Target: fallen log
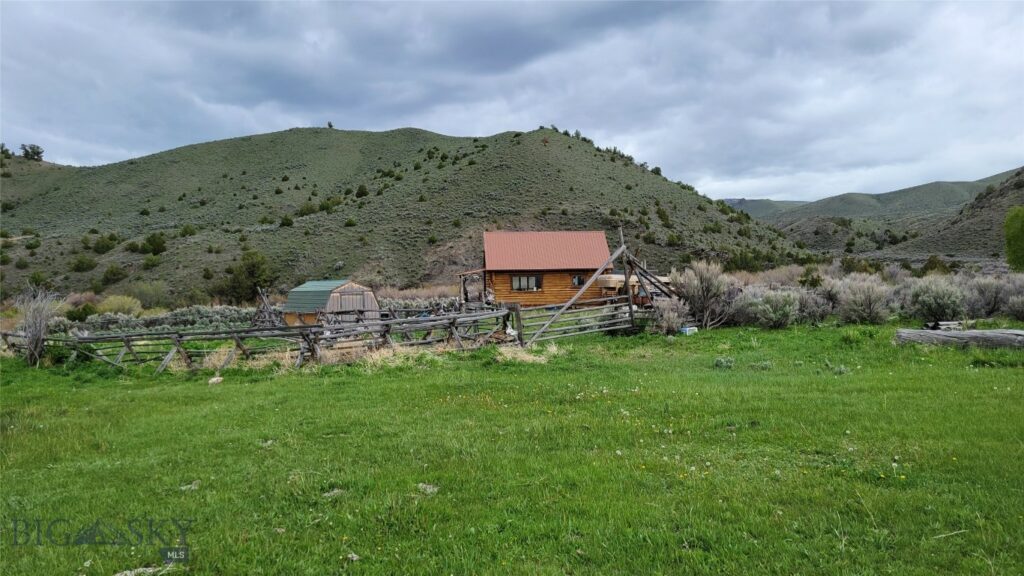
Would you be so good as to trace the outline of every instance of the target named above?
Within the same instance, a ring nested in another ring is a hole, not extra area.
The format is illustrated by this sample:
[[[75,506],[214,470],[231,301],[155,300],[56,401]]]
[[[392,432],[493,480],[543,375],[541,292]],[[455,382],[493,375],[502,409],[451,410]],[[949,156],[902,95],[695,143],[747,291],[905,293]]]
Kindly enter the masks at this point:
[[[995,348],[1001,347],[1024,348],[1024,330],[981,330],[945,331],[902,329],[897,329],[895,340],[896,344],[916,343],[938,345],[963,346],[975,346]]]

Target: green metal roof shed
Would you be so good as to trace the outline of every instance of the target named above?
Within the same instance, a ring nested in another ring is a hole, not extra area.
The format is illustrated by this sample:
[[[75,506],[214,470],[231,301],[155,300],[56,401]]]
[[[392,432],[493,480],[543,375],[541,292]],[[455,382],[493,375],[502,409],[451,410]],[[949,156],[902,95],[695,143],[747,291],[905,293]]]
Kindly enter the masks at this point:
[[[307,324],[314,322],[326,321],[322,314],[328,315],[333,322],[341,322],[367,320],[376,320],[380,318],[379,305],[372,289],[346,279],[309,281],[289,291],[287,301],[282,309],[285,322],[290,325]]]
[[[337,280],[327,280],[309,281],[292,289],[288,294],[287,301],[283,308],[284,312],[293,312],[314,313],[325,309],[332,293],[336,290],[350,283],[349,279],[339,279]]]

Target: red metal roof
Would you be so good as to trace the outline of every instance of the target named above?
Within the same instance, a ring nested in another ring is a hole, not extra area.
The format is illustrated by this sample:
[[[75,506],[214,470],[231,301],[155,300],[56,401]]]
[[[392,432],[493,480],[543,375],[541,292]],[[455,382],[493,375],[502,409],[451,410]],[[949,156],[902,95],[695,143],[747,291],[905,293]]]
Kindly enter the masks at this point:
[[[595,270],[606,262],[610,255],[604,231],[557,231],[525,232],[493,231],[484,233],[485,269],[490,270],[571,270],[583,269]]]

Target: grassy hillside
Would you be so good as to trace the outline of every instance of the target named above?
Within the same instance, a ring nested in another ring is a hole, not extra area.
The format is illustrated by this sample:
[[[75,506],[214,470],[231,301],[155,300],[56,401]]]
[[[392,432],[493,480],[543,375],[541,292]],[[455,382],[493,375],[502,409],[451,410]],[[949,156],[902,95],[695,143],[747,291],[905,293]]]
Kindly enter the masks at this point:
[[[876,194],[848,193],[822,199],[779,213],[771,222],[785,226],[800,220],[807,220],[820,217],[857,218],[889,221],[918,218],[923,215],[952,214],[983,191],[990,184],[997,184],[1012,174],[1012,170],[972,182],[934,182],[886,193]]]
[[[97,284],[109,265],[121,266],[129,276],[112,286],[138,279],[163,279],[178,289],[200,290],[217,280],[245,248],[265,253],[281,275],[280,288],[309,278],[352,276],[368,283],[407,285],[450,279],[455,271],[482,263],[481,235],[485,229],[605,229],[617,243],[617,226],[623,225],[630,241],[653,266],[664,270],[701,255],[734,260],[735,264],[768,265],[796,252],[792,244],[775,231],[702,196],[685,184],[672,182],[618,152],[598,149],[588,141],[547,129],[474,138],[449,137],[412,128],[375,133],[306,128],[193,145],[107,166],[81,168],[35,163],[16,158],[5,163],[11,176],[2,179],[4,247],[3,286],[7,292],[42,274],[60,289],[82,289]],[[126,249],[154,233],[166,235],[168,251],[150,259]],[[115,248],[100,255],[91,248],[99,237],[114,234]]]
[[[783,330],[722,329],[687,337],[582,338],[515,357],[490,349],[464,354],[382,357],[352,367],[322,366],[301,370],[229,368],[218,386],[207,386],[212,369],[195,374],[116,371],[100,366],[33,370],[12,359],[2,359],[3,518],[69,519],[52,532],[55,539],[98,519],[118,528],[133,518],[190,519],[188,573],[199,574],[896,574],[1016,574],[1024,563],[1020,451],[1024,403],[1020,378],[1024,352],[892,346],[892,327],[798,328]],[[166,544],[151,539],[120,546],[11,545],[11,537],[0,539],[0,572],[11,575],[68,574],[108,575],[160,563],[160,547],[180,545],[178,532],[165,526]],[[714,368],[723,355],[731,359],[730,369]]]
[[[1012,175],[1015,171],[1008,171],[972,182],[935,182],[883,194],[844,194],[823,199],[769,215],[762,218],[783,230],[790,239],[813,251],[837,253],[872,253],[891,256],[918,255],[920,251],[916,248],[908,252],[903,245],[925,248],[921,243],[905,244],[940,227],[974,199]],[[982,253],[987,255],[998,252],[1002,247],[990,243],[959,247],[949,245],[951,257],[977,256]]]
[[[1005,259],[1005,237],[1004,224],[1007,213],[1011,207],[1024,204],[1024,167],[1012,173],[995,188],[984,191],[967,204],[955,215],[928,229],[918,237],[900,245],[898,249],[900,254],[911,255],[933,254],[965,256],[969,257]]]
[[[801,201],[781,201],[765,199],[725,199],[724,201],[735,209],[744,211],[755,219],[765,220],[775,217],[782,213],[800,206],[807,204],[807,202]]]

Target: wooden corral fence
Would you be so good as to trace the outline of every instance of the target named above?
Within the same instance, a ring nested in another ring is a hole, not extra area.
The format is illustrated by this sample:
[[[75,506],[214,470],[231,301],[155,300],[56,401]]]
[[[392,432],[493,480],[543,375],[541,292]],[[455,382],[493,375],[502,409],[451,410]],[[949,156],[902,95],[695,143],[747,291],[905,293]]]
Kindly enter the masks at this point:
[[[309,361],[318,361],[332,352],[341,351],[356,354],[374,349],[448,344],[457,349],[468,349],[509,339],[508,329],[515,323],[513,310],[502,309],[483,312],[414,318],[406,318],[326,326],[304,326],[185,332],[144,332],[106,335],[52,336],[47,338],[47,347],[65,347],[73,357],[81,355],[119,367],[158,362],[157,373],[161,372],[177,357],[189,370],[199,367],[212,355],[226,354],[215,368],[224,369],[240,356],[248,359],[260,354],[273,352],[294,354],[296,368]],[[24,334],[16,332],[1,332],[0,339],[15,352],[24,348]]]
[[[491,343],[508,343],[526,346],[539,342],[599,332],[633,332],[651,311],[637,306],[639,301],[631,289],[619,296],[582,301],[582,295],[617,258],[625,269],[625,286],[629,287],[633,274],[647,298],[679,296],[644,267],[622,244],[571,299],[562,305],[524,308],[514,304],[506,308],[469,310],[448,314],[429,309],[392,311],[381,316],[378,310],[373,317],[354,310],[346,312],[345,321],[328,315],[319,315],[317,324],[308,326],[283,326],[273,314],[268,298],[261,294],[261,307],[254,318],[252,328],[202,331],[140,332],[114,334],[54,336],[47,338],[46,346],[65,348],[73,358],[80,355],[119,367],[135,364],[159,363],[156,372],[162,372],[177,357],[189,370],[204,365],[223,370],[240,356],[246,359],[272,352],[294,354],[296,367],[310,361],[322,361],[337,353],[350,353],[354,356],[372,349],[445,345],[458,349],[470,349]],[[16,351],[24,349],[25,335],[17,332],[0,332],[3,344]]]

